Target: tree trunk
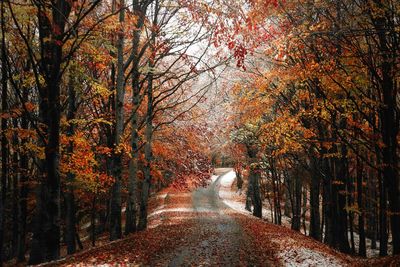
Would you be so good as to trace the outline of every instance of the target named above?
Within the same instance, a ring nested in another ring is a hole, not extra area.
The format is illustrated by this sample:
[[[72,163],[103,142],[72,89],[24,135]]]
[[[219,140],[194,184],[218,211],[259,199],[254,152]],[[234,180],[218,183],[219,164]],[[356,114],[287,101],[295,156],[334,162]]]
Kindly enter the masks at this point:
[[[146,5],[142,7],[137,0],[133,0],[133,9],[139,18],[136,24],[136,29],[134,30],[132,44],[132,86],[133,93],[132,100],[132,113],[131,124],[132,128],[131,137],[131,158],[129,168],[128,195],[126,213],[125,235],[136,231],[137,211],[137,181],[139,150],[139,139],[138,110],[140,106],[141,99],[140,94],[140,73],[139,68],[140,58],[138,54],[141,32],[144,22],[144,17],[147,7]]]
[[[73,173],[69,172],[67,174],[67,190],[65,200],[66,198],[66,231],[65,236],[66,234],[67,253],[72,254],[76,252],[76,240],[75,238],[77,234],[76,229],[76,213],[74,193],[74,183],[75,178]],[[71,138],[74,134],[74,125],[70,122],[75,118],[76,108],[75,84],[72,69],[69,78],[70,79],[68,87],[68,105],[67,120],[70,124],[67,131],[67,136]],[[74,141],[70,140],[67,151],[71,155],[73,154],[74,146],[73,142]]]
[[[294,201],[293,214],[291,222],[291,229],[295,230],[296,231],[300,231],[301,223],[301,213],[302,187],[301,178],[300,180],[297,170],[294,175]]]
[[[5,259],[4,253],[5,213],[6,191],[6,186],[8,174],[8,170],[7,166],[8,162],[8,143],[6,135],[7,125],[7,120],[3,115],[1,118],[1,166],[2,174],[1,172],[0,209],[0,266]],[[2,99],[1,110],[3,113],[8,112],[8,101],[7,97],[8,89],[8,76],[6,67],[7,57],[6,51],[5,30],[5,19],[4,0],[1,3],[1,29],[2,33],[1,48],[1,65],[2,81],[1,79],[2,87]]]
[[[241,164],[240,163],[236,163],[235,166],[234,170],[235,170],[237,185],[238,190],[240,190],[240,193],[243,185],[242,168]]]
[[[309,235],[313,238],[317,240],[321,241],[320,222],[320,208],[319,204],[320,184],[320,176],[319,176],[316,164],[316,160],[312,160],[313,164],[312,168],[312,172],[310,192],[310,224]]]
[[[303,198],[302,203],[302,224],[304,232],[304,235],[307,235],[306,221],[307,205],[307,190],[306,186],[303,186],[302,195]]]
[[[45,144],[45,160],[42,165],[43,178],[41,182],[37,202],[35,224],[30,255],[29,264],[37,264],[42,262],[49,261],[59,258],[60,252],[60,186],[59,163],[60,119],[60,87],[62,55],[62,44],[65,24],[69,16],[71,9],[71,1],[59,0],[52,6],[52,18],[49,18],[45,11],[46,7],[38,3],[39,36],[42,41],[41,52],[41,68],[45,81],[45,85],[39,89],[40,101],[39,107],[42,118],[42,122],[46,125],[45,132],[46,140],[42,140]],[[55,26],[60,31],[54,32],[53,30]],[[48,39],[53,41],[43,41]]]
[[[29,161],[28,156],[24,150],[20,154],[20,158],[19,167],[21,172],[20,179],[19,209],[18,228],[19,235],[18,238],[18,242],[17,261],[21,262],[25,261],[26,239],[26,233],[27,209],[28,185],[28,167]],[[21,129],[28,129],[29,125],[27,114],[24,113],[21,119]],[[26,102],[28,101],[28,89],[24,87],[23,92],[23,101]],[[21,146],[24,147],[27,139],[21,139]]]
[[[359,240],[359,250],[358,252],[359,256],[366,257],[366,244],[365,229],[364,220],[365,212],[363,202],[363,167],[361,161],[359,157],[357,157],[356,168],[357,168],[356,173],[357,171],[357,200],[359,211],[358,218]]]
[[[92,200],[91,215],[91,236],[91,242],[93,247],[95,247],[96,235],[96,195],[94,195]]]
[[[13,148],[13,153],[12,168],[14,169],[12,179],[13,177],[13,186],[12,193],[13,191],[12,212],[12,221],[13,225],[12,236],[12,251],[11,256],[14,257],[17,255],[18,247],[19,231],[18,222],[20,209],[19,208],[19,187],[21,170],[19,168],[19,152]],[[14,133],[13,138],[13,142],[12,147],[19,147],[19,139],[17,133]],[[13,118],[13,125],[15,129],[19,128],[18,118]]]
[[[250,212],[252,212],[252,200],[253,190],[253,186],[251,182],[250,181],[250,177],[249,175],[249,179],[246,192],[246,198],[245,209],[249,211]]]
[[[330,216],[333,216],[334,238],[334,247],[345,253],[350,253],[350,247],[348,241],[348,228],[347,230],[348,223],[347,219],[348,215],[346,209],[346,194],[347,192],[346,187],[349,177],[348,172],[347,153],[347,149],[344,143],[334,146],[334,151],[338,152],[340,153],[340,157],[334,159],[334,175],[335,179],[332,186],[333,206],[333,211]],[[344,118],[339,118],[339,129],[346,129],[346,122]],[[336,123],[336,119],[334,116],[332,119],[333,123]],[[336,133],[334,132],[333,138],[336,139]]]
[[[138,229],[143,231],[147,226],[147,207],[151,184],[151,174],[152,152],[152,141],[153,127],[152,123],[153,109],[153,93],[152,89],[153,83],[153,75],[154,74],[150,73],[148,79],[147,97],[148,103],[147,108],[145,138],[146,138],[145,151],[144,179],[142,183],[142,187],[140,207],[140,211]],[[149,64],[151,69],[154,67],[152,62]]]
[[[291,207],[292,203],[291,198],[291,184],[290,177],[287,175],[286,174],[284,178],[285,188],[285,195],[284,212],[284,216],[291,217]]]
[[[115,138],[114,156],[113,165],[113,176],[115,180],[112,190],[111,202],[110,225],[110,240],[120,239],[122,237],[121,218],[121,190],[122,168],[122,153],[120,145],[122,134],[123,136],[124,116],[124,106],[125,86],[124,63],[124,46],[125,38],[124,34],[125,12],[125,0],[120,0],[119,22],[121,27],[118,34],[117,49],[117,74],[116,87],[115,110],[115,132],[114,130]]]
[[[262,203],[260,193],[259,181],[260,177],[260,170],[255,166],[251,165],[250,168],[249,181],[252,185],[252,197],[253,211],[253,215],[257,217],[262,218]]]
[[[381,175],[380,174],[379,185],[380,196],[379,203],[379,237],[380,245],[379,249],[380,251],[379,255],[381,256],[385,256],[389,253],[387,253],[388,249],[388,240],[387,219],[387,192],[386,188],[385,181]]]
[[[152,177],[151,174],[151,166],[153,157],[152,152],[153,119],[153,85],[155,61],[155,50],[157,31],[156,33],[158,22],[158,18],[160,6],[159,0],[155,0],[153,18],[152,22],[153,26],[151,34],[150,45],[150,51],[152,56],[150,57],[148,65],[149,67],[149,72],[147,78],[147,89],[146,93],[147,99],[146,125],[145,134],[145,156],[144,175],[144,179],[142,185],[140,204],[140,210],[139,217],[138,230],[144,230],[147,226],[147,210],[148,200],[150,192],[151,182]]]
[[[355,255],[356,253],[354,235],[354,211],[351,209],[347,212],[348,216],[348,225],[349,227],[348,231],[350,235],[350,250],[351,254]],[[354,200],[355,192],[354,185],[354,181],[353,177],[348,176],[347,185],[347,189],[346,193],[347,197],[347,207],[353,207],[354,205]]]
[[[334,197],[334,205],[333,220],[335,247],[341,251],[345,253],[349,253],[350,249],[347,236],[348,236],[347,229],[347,213],[345,209],[346,207],[346,196],[345,194],[346,190],[347,174],[347,169],[343,152],[342,153],[342,158],[335,160],[335,164],[337,169],[337,174],[336,178],[335,183],[332,187],[333,188],[332,192]]]
[[[383,175],[383,179],[387,187],[392,235],[393,245],[393,255],[400,254],[400,178],[398,172],[398,161],[397,150],[398,146],[397,137],[399,130],[399,118],[397,112],[397,89],[395,85],[394,69],[398,58],[398,44],[393,43],[391,35],[389,35],[395,31],[391,19],[382,15],[372,18],[379,42],[379,48],[382,59],[380,72],[381,76],[377,78],[380,83],[383,102],[381,106],[380,116],[381,120],[381,133],[384,146],[382,151]],[[383,1],[374,1],[379,8],[385,8]]]
[[[368,173],[367,182],[367,187],[366,191],[367,191],[365,200],[366,212],[365,212],[367,224],[367,228],[366,235],[371,241],[371,249],[377,249],[377,222],[376,218],[378,218],[377,207],[376,181],[373,177],[374,177],[374,172],[371,168]]]
[[[332,174],[330,166],[328,159],[323,159],[323,170],[324,178],[323,182],[324,186],[324,195],[323,200],[324,206],[325,228],[325,232],[324,243],[325,243],[333,247],[334,245],[334,237],[333,216],[335,215],[332,215],[333,211],[332,182]]]

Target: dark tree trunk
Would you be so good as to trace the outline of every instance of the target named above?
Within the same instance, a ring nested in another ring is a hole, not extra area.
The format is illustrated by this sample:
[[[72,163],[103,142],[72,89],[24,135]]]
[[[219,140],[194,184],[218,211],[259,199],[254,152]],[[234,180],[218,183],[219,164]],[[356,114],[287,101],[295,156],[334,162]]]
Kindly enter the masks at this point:
[[[151,174],[151,167],[153,158],[152,149],[153,122],[153,107],[153,89],[155,60],[155,50],[157,31],[156,27],[158,24],[158,18],[160,9],[160,5],[159,0],[155,0],[154,5],[153,22],[152,20],[153,28],[151,33],[150,46],[150,51],[152,55],[149,60],[148,67],[149,65],[149,72],[147,76],[147,89],[146,93],[147,99],[146,124],[145,135],[145,164],[143,169],[144,175],[144,179],[142,183],[142,187],[140,201],[140,210],[139,215],[138,230],[144,230],[147,226],[147,213],[148,199],[150,194],[151,182],[152,177]]]
[[[320,187],[320,176],[318,173],[318,168],[316,165],[316,160],[313,160],[312,171],[311,183],[310,190],[310,227],[309,231],[310,231],[309,235],[313,238],[320,241],[321,240],[320,223],[320,207],[319,203]]]
[[[350,250],[353,255],[356,253],[355,250],[354,230],[354,215],[352,211],[349,211],[348,214],[349,221],[349,225],[350,243]]]
[[[347,152],[345,146],[341,144],[341,158],[335,160],[336,178],[332,187],[332,193],[334,197],[333,202],[334,207],[334,211],[332,214],[333,220],[335,247],[339,249],[340,251],[345,253],[349,253],[350,251],[348,240],[347,226],[348,226],[347,220],[346,201],[346,185],[348,178],[347,160],[346,159]]]
[[[67,190],[65,199],[66,203],[66,229],[65,237],[66,235],[67,252],[68,254],[72,254],[76,252],[76,237],[77,233],[76,228],[76,213],[75,202],[73,186],[71,184]],[[67,176],[68,180],[72,181],[74,178],[73,174],[69,173]]]
[[[346,210],[346,202],[348,190],[347,189],[349,178],[347,156],[347,148],[343,140],[342,143],[333,146],[333,152],[339,153],[341,155],[333,159],[333,176],[336,179],[332,181],[332,208],[330,216],[332,216],[333,230],[333,246],[342,252],[347,253],[351,252],[348,240],[348,214]],[[339,120],[339,129],[346,129],[346,121],[342,116]],[[331,134],[334,140],[338,139],[336,130]],[[336,113],[332,117],[332,122],[336,124]]]
[[[288,207],[289,208],[288,215],[285,215],[292,218],[293,214],[294,202],[293,190],[294,192],[293,178],[292,178],[287,170],[284,170],[284,174],[286,186],[286,192],[285,190],[286,198],[286,202],[289,202]],[[286,208],[286,205],[285,206]]]
[[[124,63],[124,46],[125,38],[124,34],[125,14],[125,0],[120,0],[119,7],[120,7],[119,16],[119,21],[122,27],[118,33],[117,50],[117,75],[116,86],[115,109],[115,127],[114,136],[115,143],[113,159],[113,176],[115,180],[112,190],[110,216],[110,240],[120,239],[122,236],[121,215],[122,201],[121,197],[122,161],[122,156],[120,144],[123,132],[124,116],[124,106],[125,86]]]
[[[365,228],[364,221],[365,211],[363,203],[363,167],[360,159],[357,157],[356,170],[357,174],[357,201],[359,210],[358,219],[359,241],[359,249],[358,254],[363,257],[366,257],[366,245]]]
[[[290,178],[286,173],[284,177],[285,189],[285,195],[284,212],[284,216],[291,217],[291,209],[292,203],[291,190],[291,183]]]
[[[379,203],[380,203],[379,208],[379,237],[380,245],[379,249],[380,251],[379,255],[382,256],[386,256],[388,253],[388,240],[387,219],[387,194],[385,182],[381,175],[380,174],[379,185],[380,196]]]
[[[276,170],[274,173],[275,174],[276,188],[276,209],[278,218],[277,223],[277,224],[281,225],[282,221],[282,217],[281,200],[281,187],[279,174],[278,174]]]
[[[66,198],[66,231],[65,236],[66,234],[67,253],[72,254],[76,252],[76,240],[75,238],[77,234],[76,227],[76,212],[74,192],[74,186],[75,178],[73,173],[69,172],[67,174],[67,190],[65,200]],[[70,121],[75,119],[76,107],[75,83],[73,75],[74,75],[73,70],[71,70],[69,83],[68,88],[68,105],[67,120]],[[67,137],[72,137],[74,134],[74,126],[71,122],[67,131]],[[74,145],[71,139],[68,146],[68,152],[71,156],[74,151]]]
[[[306,219],[307,207],[307,189],[304,185],[303,187],[302,194],[303,199],[302,202],[302,225],[304,233],[304,235],[307,235]]]
[[[126,213],[125,235],[136,231],[137,225],[137,182],[139,150],[139,139],[138,110],[140,106],[141,99],[140,94],[140,72],[139,68],[140,58],[138,53],[139,51],[139,47],[141,32],[144,22],[147,5],[141,6],[137,0],[133,0],[133,11],[137,14],[138,20],[136,24],[136,28],[133,33],[132,48],[132,88],[133,92],[132,99],[132,113],[131,124],[132,128],[131,139],[131,158],[129,168],[128,195]]]
[[[151,184],[151,175],[152,151],[152,141],[153,127],[152,123],[153,109],[153,75],[151,72],[148,79],[147,98],[148,103],[147,107],[146,124],[145,136],[146,140],[145,149],[145,158],[146,162],[144,168],[144,179],[142,183],[142,188],[140,204],[140,210],[138,228],[140,230],[144,230],[147,226],[147,207]],[[150,63],[150,69],[154,68],[153,63]]]
[[[302,204],[301,206],[302,198],[302,184],[297,171],[296,171],[294,175],[294,201],[292,211],[293,214],[291,222],[291,229],[295,230],[296,231],[300,231],[301,223],[301,212]]]
[[[381,133],[384,146],[382,151],[383,175],[383,179],[387,187],[392,235],[393,245],[393,255],[400,254],[400,179],[398,171],[398,159],[397,150],[398,146],[397,137],[399,130],[400,119],[397,113],[397,97],[398,92],[395,83],[395,79],[394,75],[398,57],[398,45],[391,36],[395,31],[390,13],[385,16],[377,16],[372,19],[378,37],[380,54],[382,60],[380,70],[381,75],[377,79],[380,84],[383,103],[382,103],[380,112],[381,124]],[[387,9],[382,1],[374,1],[379,8]]]
[[[350,235],[350,251],[352,255],[356,254],[355,244],[354,233],[354,213],[351,208],[347,213],[348,215],[348,223],[349,229],[348,231]],[[347,192],[346,190],[347,200],[348,206],[350,207],[354,206],[354,198],[355,192],[354,185],[354,181],[353,177],[349,176],[348,175],[347,186]]]
[[[246,194],[246,198],[245,209],[249,211],[250,212],[252,212],[252,200],[253,190],[253,186],[249,178],[249,181],[247,187]]]
[[[121,182],[120,178],[116,178],[121,174],[115,170],[119,167],[114,166],[116,165],[120,165],[120,158],[118,155],[114,155],[114,162],[113,166],[114,170],[114,177],[116,177],[115,181],[113,185],[111,193],[110,216],[110,240],[114,240],[119,239],[122,237],[121,223]]]
[[[62,56],[62,46],[64,29],[66,21],[69,16],[71,9],[71,5],[70,1],[62,0],[57,0],[52,7],[52,18],[48,17],[45,6],[37,2],[38,8],[39,36],[42,44],[41,51],[41,68],[45,81],[45,85],[39,87],[40,102],[39,107],[42,118],[42,122],[46,125],[45,132],[46,140],[42,140],[45,144],[45,160],[42,165],[43,169],[41,171],[43,175],[40,186],[37,202],[35,224],[33,235],[29,264],[35,264],[56,259],[60,257],[60,178],[59,171],[60,117],[60,87]],[[55,26],[60,31],[54,32],[53,30]],[[53,41],[42,41],[48,39]]]
[[[377,180],[373,179],[374,175],[373,169],[368,172],[366,195],[365,200],[366,209],[365,216],[366,214],[367,228],[366,235],[371,241],[371,249],[377,249],[377,230],[378,232],[377,226],[377,222],[376,218],[378,218],[377,207],[377,203],[376,184]]]
[[[332,190],[333,192],[332,185],[332,173],[329,162],[327,159],[323,159],[323,168],[324,178],[323,182],[324,188],[324,195],[323,199],[324,207],[325,229],[325,235],[324,242],[329,245],[333,247],[334,245],[334,230],[333,223],[334,225],[333,216],[333,203]]]
[[[259,169],[255,166],[250,166],[249,181],[252,185],[252,197],[253,211],[253,215],[259,218],[262,218],[262,204],[260,192],[260,187],[259,182],[261,174]]]
[[[382,114],[382,134],[383,142],[385,145],[383,149],[383,179],[384,179],[388,189],[388,195],[391,227],[393,243],[393,255],[400,254],[400,182],[398,173],[397,140],[399,118],[396,118],[396,94],[393,85],[393,80],[389,75],[391,72],[388,61],[392,59],[385,59],[382,72],[383,74],[383,100],[384,102]]]
[[[235,170],[237,185],[238,190],[241,190],[243,185],[242,168],[241,164],[240,163],[236,163],[235,166],[234,170]]]
[[[3,115],[1,118],[1,166],[2,174],[1,172],[0,209],[0,266],[5,259],[4,251],[5,215],[6,189],[7,184],[8,170],[7,166],[8,162],[8,143],[6,135],[7,124],[7,120]],[[1,29],[2,33],[1,48],[1,69],[2,81],[1,79],[2,87],[2,91],[1,112],[8,112],[7,94],[8,88],[8,78],[6,66],[7,58],[6,50],[5,31],[5,19],[4,0],[1,3]]]
[[[27,228],[26,230],[27,213],[27,209],[28,185],[28,166],[29,162],[28,155],[23,150],[20,154],[20,158],[19,167],[21,172],[20,179],[19,209],[18,228],[19,235],[18,236],[18,243],[17,260],[20,262],[25,261],[26,241],[26,236]],[[21,129],[28,129],[29,125],[27,114],[24,113],[21,119]],[[24,87],[23,94],[23,101],[26,102],[28,101],[28,89]],[[21,139],[21,146],[24,147],[27,139]]]
[[[11,256],[14,257],[17,255],[18,247],[19,229],[18,225],[19,213],[20,212],[19,207],[19,191],[20,175],[21,171],[19,168],[19,153],[15,150],[13,150],[13,160],[12,164],[13,172],[13,186],[12,190],[13,194],[12,209],[13,210],[12,215],[13,230],[12,231],[12,251]],[[14,133],[12,147],[19,147],[19,139],[17,133]],[[19,127],[18,119],[16,117],[13,121],[13,125],[15,129],[18,129]]]
[[[93,196],[92,202],[91,213],[91,240],[93,248],[95,246],[96,236],[96,196]]]

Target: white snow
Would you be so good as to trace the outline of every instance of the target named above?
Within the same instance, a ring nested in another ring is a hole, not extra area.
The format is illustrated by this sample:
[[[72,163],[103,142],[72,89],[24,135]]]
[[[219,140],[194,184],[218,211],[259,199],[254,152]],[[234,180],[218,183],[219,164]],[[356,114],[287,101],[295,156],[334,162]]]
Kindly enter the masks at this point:
[[[376,242],[376,249],[372,249],[372,240],[368,238],[366,238],[366,246],[367,258],[379,257],[379,248],[380,244],[378,239]],[[359,236],[357,232],[354,232],[354,240],[356,252],[360,251],[359,250]],[[389,236],[388,245],[388,253],[391,253],[392,249],[391,235]],[[348,232],[349,240],[350,238],[350,232]]]
[[[165,199],[166,198],[168,194],[160,194],[155,196],[157,197],[155,198],[159,199],[162,198],[160,199]]]
[[[238,201],[227,200],[223,200],[224,204],[225,204],[236,211],[246,214],[250,214],[251,213],[247,210],[245,208],[244,204]]]
[[[232,170],[225,174],[221,177],[220,182],[221,186],[226,187],[230,187],[234,181],[236,177],[236,175],[234,171]]]
[[[197,211],[192,208],[170,208],[166,209],[160,208],[162,209],[158,209],[151,213],[151,214],[147,216],[150,217],[163,213],[168,212],[195,212]]]
[[[197,209],[191,208],[161,208],[156,210],[149,215],[148,216],[149,218],[160,214],[171,212],[187,213],[194,212],[216,212],[215,210],[206,208],[195,208]]]
[[[240,190],[234,192],[231,188],[233,183],[236,178],[236,173],[232,170],[221,177],[220,184],[221,186],[219,192],[219,196],[225,204],[236,211],[248,215],[252,213],[245,209],[245,204],[241,201],[237,199],[243,194],[245,193]],[[267,220],[267,221],[271,221],[272,216],[271,211],[267,206],[263,206],[262,210],[263,218]],[[287,226],[285,227],[290,227],[291,222],[289,221],[292,219],[282,214],[282,225]]]
[[[225,205],[226,205],[232,209],[241,213],[249,215],[251,213],[245,209],[245,207],[244,203],[240,201],[235,199],[235,195],[236,197],[242,193],[241,191],[233,192],[231,189],[232,184],[237,176],[233,170],[229,172],[223,175],[220,179],[220,188],[218,192],[219,196]]]
[[[219,176],[217,175],[212,175],[211,178],[211,182],[214,183],[217,179]]]
[[[328,255],[315,251],[305,248],[298,248],[296,249],[283,250],[279,255],[282,261],[284,266],[289,267],[298,267],[321,266],[330,266],[328,267],[343,266],[340,262],[334,258],[333,258]]]

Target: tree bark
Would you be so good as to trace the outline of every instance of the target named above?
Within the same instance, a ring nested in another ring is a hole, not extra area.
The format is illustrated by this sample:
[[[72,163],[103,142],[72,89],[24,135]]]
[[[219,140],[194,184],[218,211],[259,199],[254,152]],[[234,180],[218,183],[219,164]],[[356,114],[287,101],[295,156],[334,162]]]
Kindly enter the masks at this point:
[[[138,172],[139,144],[138,110],[141,102],[140,89],[140,72],[139,70],[140,58],[138,54],[141,32],[144,22],[147,6],[146,2],[142,7],[138,0],[133,0],[132,3],[133,7],[133,11],[138,17],[136,28],[133,33],[132,48],[132,53],[133,57],[132,64],[132,88],[133,92],[132,99],[132,109],[131,124],[132,128],[131,137],[131,158],[129,166],[128,196],[127,203],[126,214],[125,235],[136,231],[137,225],[137,176]]]
[[[18,247],[19,231],[18,222],[20,209],[19,208],[19,187],[21,171],[19,168],[19,152],[13,148],[12,159],[12,163],[13,173],[12,177],[13,181],[12,191],[13,195],[12,204],[12,211],[13,209],[12,218],[13,227],[12,234],[12,249],[11,256],[14,257],[17,255]],[[19,147],[19,141],[18,134],[15,132],[13,136],[13,140],[12,147]],[[13,122],[13,127],[18,130],[19,127],[19,119],[14,117]]]
[[[240,163],[236,163],[235,166],[234,170],[235,170],[236,175],[237,185],[238,190],[240,190],[240,193],[243,185],[242,168],[241,164]]]
[[[262,203],[260,193],[259,180],[261,175],[260,171],[257,166],[253,165],[257,163],[253,163],[250,167],[249,181],[252,185],[252,197],[253,211],[253,215],[257,217],[262,218]]]
[[[381,178],[379,184],[380,194],[380,198],[379,203],[380,201],[379,212],[379,231],[380,251],[379,255],[384,256],[388,255],[388,239],[387,218],[387,192],[385,183],[383,178]]]
[[[7,125],[7,120],[3,115],[1,118],[1,161],[2,171],[1,175],[0,206],[0,266],[5,259],[4,251],[5,213],[6,191],[8,172],[7,164],[8,162],[8,143],[6,135]],[[1,29],[2,33],[1,48],[1,70],[2,78],[1,82],[2,86],[2,93],[1,108],[3,113],[8,112],[7,94],[8,90],[8,78],[6,66],[7,56],[6,52],[5,29],[5,19],[4,0],[1,3]]]
[[[18,230],[19,234],[18,238],[18,242],[17,261],[21,262],[25,261],[26,239],[26,235],[27,229],[26,230],[27,212],[27,200],[29,188],[28,187],[28,167],[29,161],[27,153],[23,150],[20,154],[20,159],[19,166],[21,173],[20,178],[19,207]],[[21,129],[28,129],[29,125],[28,118],[26,113],[24,113],[21,119]],[[28,101],[28,88],[23,88],[23,99],[24,103]],[[21,139],[21,146],[24,147],[27,139]]]
[[[350,247],[348,241],[347,225],[348,225],[347,221],[346,200],[346,183],[348,178],[347,171],[347,161],[346,159],[347,151],[344,145],[342,143],[340,150],[341,157],[335,160],[336,179],[335,179],[332,192],[334,199],[333,206],[334,204],[333,220],[335,247],[339,249],[341,252],[348,253],[350,252]]]
[[[382,58],[381,67],[381,77],[377,77],[381,87],[382,102],[380,114],[381,122],[381,133],[384,146],[382,151],[383,175],[383,179],[387,187],[388,193],[389,206],[393,245],[393,255],[400,254],[400,179],[398,171],[398,162],[397,147],[398,149],[397,137],[399,130],[399,118],[397,112],[397,88],[393,76],[395,72],[393,70],[397,61],[398,55],[398,45],[391,41],[391,34],[395,31],[390,20],[390,13],[383,15],[373,15],[373,22],[378,36],[380,54]],[[376,0],[375,2],[379,8],[385,9],[383,1]]]
[[[151,166],[153,158],[152,149],[153,123],[153,90],[155,59],[156,40],[157,32],[158,18],[160,6],[159,0],[154,0],[154,11],[153,16],[151,37],[149,41],[150,43],[150,49],[151,55],[148,64],[149,68],[149,72],[147,78],[147,89],[146,93],[147,99],[146,124],[145,135],[145,164],[143,169],[144,175],[144,179],[142,183],[141,197],[140,202],[140,210],[139,217],[138,230],[144,230],[147,226],[147,210],[148,200],[150,192],[151,182],[152,177],[151,174]]]
[[[360,159],[357,156],[356,169],[357,167],[356,173],[357,171],[357,201],[359,210],[358,219],[359,241],[359,250],[358,252],[359,256],[366,257],[366,245],[365,228],[364,221],[365,211],[363,203],[363,167]]]
[[[251,182],[250,181],[250,174],[249,176],[249,181],[247,186],[246,195],[245,209],[249,211],[250,212],[252,212],[252,200],[253,190],[253,186]]]
[[[60,185],[59,164],[60,122],[60,90],[61,68],[63,56],[62,49],[63,35],[66,22],[71,10],[71,1],[59,0],[52,7],[52,18],[49,18],[46,12],[46,7],[38,3],[39,36],[42,41],[41,54],[41,67],[45,81],[45,85],[40,87],[39,91],[40,99],[39,109],[42,117],[42,121],[46,127],[44,130],[46,138],[45,142],[45,160],[42,166],[43,179],[41,181],[37,202],[35,225],[33,234],[29,264],[37,264],[42,262],[49,261],[59,258],[60,252]],[[57,27],[57,31],[53,31],[54,27]]]
[[[91,233],[91,242],[93,247],[95,247],[96,235],[96,195],[94,195],[92,200],[91,211],[91,229],[90,227]]]
[[[67,253],[72,254],[76,252],[76,237],[77,233],[76,228],[76,212],[74,192],[74,186],[75,178],[73,173],[69,172],[67,174],[67,181],[66,204],[66,234]],[[76,102],[75,83],[73,75],[74,75],[73,70],[71,69],[69,85],[68,86],[68,105],[67,120],[70,124],[67,131],[67,136],[71,138],[74,134],[74,125],[70,122],[75,118],[76,108]],[[71,156],[74,151],[74,145],[72,140],[70,140],[67,151]]]
[[[297,169],[294,175],[294,201],[293,214],[291,224],[291,229],[292,229],[296,231],[300,231],[301,223],[301,214],[302,186],[301,180],[298,176],[298,174]]]
[[[309,235],[313,238],[317,240],[321,241],[320,222],[320,207],[319,203],[320,187],[320,177],[318,173],[318,168],[316,165],[316,160],[312,160],[312,172],[310,192],[310,224]]]
[[[123,133],[124,117],[125,76],[124,73],[124,48],[125,36],[124,32],[125,14],[125,0],[120,0],[119,8],[120,8],[119,14],[120,32],[118,33],[117,50],[117,74],[116,87],[115,110],[115,132],[114,130],[115,138],[114,156],[113,165],[113,174],[115,181],[112,189],[110,217],[110,240],[120,239],[122,237],[121,218],[121,190],[122,168],[122,153],[120,145],[121,139]]]
[[[151,184],[151,178],[152,148],[152,142],[153,126],[152,122],[153,110],[153,74],[149,73],[148,77],[147,98],[147,109],[146,122],[145,137],[146,141],[145,148],[145,158],[144,175],[144,179],[142,183],[142,188],[140,206],[140,211],[138,229],[143,231],[147,226],[147,207]],[[149,62],[150,69],[154,68],[153,62]]]

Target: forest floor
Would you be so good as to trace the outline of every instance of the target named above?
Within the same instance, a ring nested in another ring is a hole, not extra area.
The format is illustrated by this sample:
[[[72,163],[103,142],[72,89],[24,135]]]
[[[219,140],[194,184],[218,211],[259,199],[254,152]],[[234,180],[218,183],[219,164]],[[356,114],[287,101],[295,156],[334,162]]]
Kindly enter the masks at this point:
[[[235,199],[235,190],[232,185],[234,181],[231,169],[217,169],[208,187],[185,192],[170,188],[164,190],[152,198],[149,219],[149,229],[131,235],[122,240],[112,242],[76,254],[59,261],[47,264],[46,266],[90,266],[94,265],[109,266],[117,265],[122,266],[400,266],[400,260],[389,257],[377,260],[372,259],[366,260],[355,258],[338,252],[317,241],[291,230],[286,227],[272,224],[237,210],[233,206],[239,204],[240,198]]]

